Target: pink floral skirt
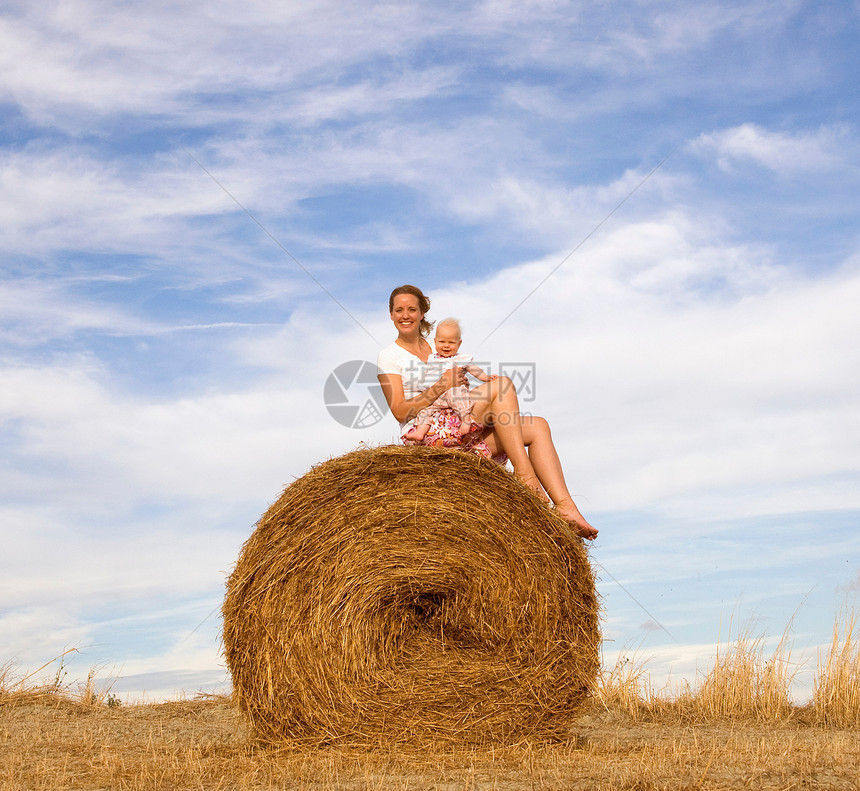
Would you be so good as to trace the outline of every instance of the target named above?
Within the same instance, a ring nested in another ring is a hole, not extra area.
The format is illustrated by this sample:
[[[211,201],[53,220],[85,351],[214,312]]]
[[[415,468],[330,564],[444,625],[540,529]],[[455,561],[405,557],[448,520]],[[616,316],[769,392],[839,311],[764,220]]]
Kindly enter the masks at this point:
[[[503,453],[494,456],[492,452],[483,439],[483,428],[480,424],[474,423],[474,430],[462,438],[458,434],[460,423],[458,415],[451,409],[442,409],[432,416],[429,429],[423,440],[414,440],[402,438],[403,444],[413,446],[417,445],[446,448],[453,448],[472,452],[493,460],[503,465],[507,462],[507,456]]]

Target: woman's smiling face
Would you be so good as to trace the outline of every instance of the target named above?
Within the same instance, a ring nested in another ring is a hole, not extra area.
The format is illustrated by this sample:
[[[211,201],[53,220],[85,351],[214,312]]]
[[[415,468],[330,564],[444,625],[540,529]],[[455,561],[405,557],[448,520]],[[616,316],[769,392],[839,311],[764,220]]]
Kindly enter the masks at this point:
[[[408,335],[418,330],[420,322],[424,315],[420,310],[418,298],[411,294],[401,294],[394,297],[392,310],[390,314],[392,320],[399,333],[403,335]]]

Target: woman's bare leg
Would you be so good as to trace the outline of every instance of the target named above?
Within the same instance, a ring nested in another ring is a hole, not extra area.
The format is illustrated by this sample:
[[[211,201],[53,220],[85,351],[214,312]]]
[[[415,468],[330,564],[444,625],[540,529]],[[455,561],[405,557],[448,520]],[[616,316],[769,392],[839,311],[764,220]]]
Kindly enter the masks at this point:
[[[574,527],[579,535],[589,539],[595,538],[598,532],[582,515],[572,498],[566,484],[561,464],[546,420],[539,417],[521,417],[518,400],[512,381],[506,377],[501,377],[472,390],[473,418],[488,427],[484,439],[494,453],[504,451],[511,462],[516,476],[529,488],[546,501],[544,490],[548,493],[559,515]]]
[[[550,428],[546,420],[541,417],[521,417],[520,421],[524,442],[527,447],[530,460],[538,478],[555,505],[559,515],[575,527],[579,535],[592,540],[598,533],[597,529],[590,525],[578,509],[567,487],[561,463],[551,435]]]
[[[507,455],[519,480],[542,499],[548,502],[539,477],[526,450],[526,443],[523,433],[518,400],[515,387],[509,377],[500,377],[470,391],[473,405],[473,420],[490,428],[487,438],[492,443],[491,447],[495,452],[504,451]]]

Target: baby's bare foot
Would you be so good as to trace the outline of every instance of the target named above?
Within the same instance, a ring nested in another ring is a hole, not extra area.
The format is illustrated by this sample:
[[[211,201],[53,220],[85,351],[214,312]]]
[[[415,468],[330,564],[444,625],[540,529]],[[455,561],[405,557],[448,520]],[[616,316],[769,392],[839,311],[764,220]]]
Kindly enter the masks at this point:
[[[470,433],[473,427],[473,422],[469,419],[461,420],[460,425],[458,432],[459,437],[463,437]]]

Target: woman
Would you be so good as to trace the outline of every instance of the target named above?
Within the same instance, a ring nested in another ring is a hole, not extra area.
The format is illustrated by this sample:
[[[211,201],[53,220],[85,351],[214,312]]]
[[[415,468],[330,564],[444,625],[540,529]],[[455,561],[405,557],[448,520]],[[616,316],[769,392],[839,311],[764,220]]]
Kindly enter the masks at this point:
[[[557,513],[575,528],[578,534],[588,539],[596,538],[598,531],[585,520],[568,491],[559,458],[552,439],[548,423],[541,417],[521,416],[515,387],[509,377],[499,377],[471,390],[474,421],[485,426],[481,437],[493,454],[506,454],[512,464],[514,473],[522,483],[547,502],[549,495]],[[432,385],[422,390],[420,363],[426,363],[432,350],[426,338],[433,325],[424,318],[430,307],[429,299],[415,286],[405,285],[394,289],[389,298],[389,312],[398,334],[396,341],[381,351],[378,360],[379,380],[391,411],[402,427],[449,389],[467,383],[463,368],[456,367],[449,369]]]

